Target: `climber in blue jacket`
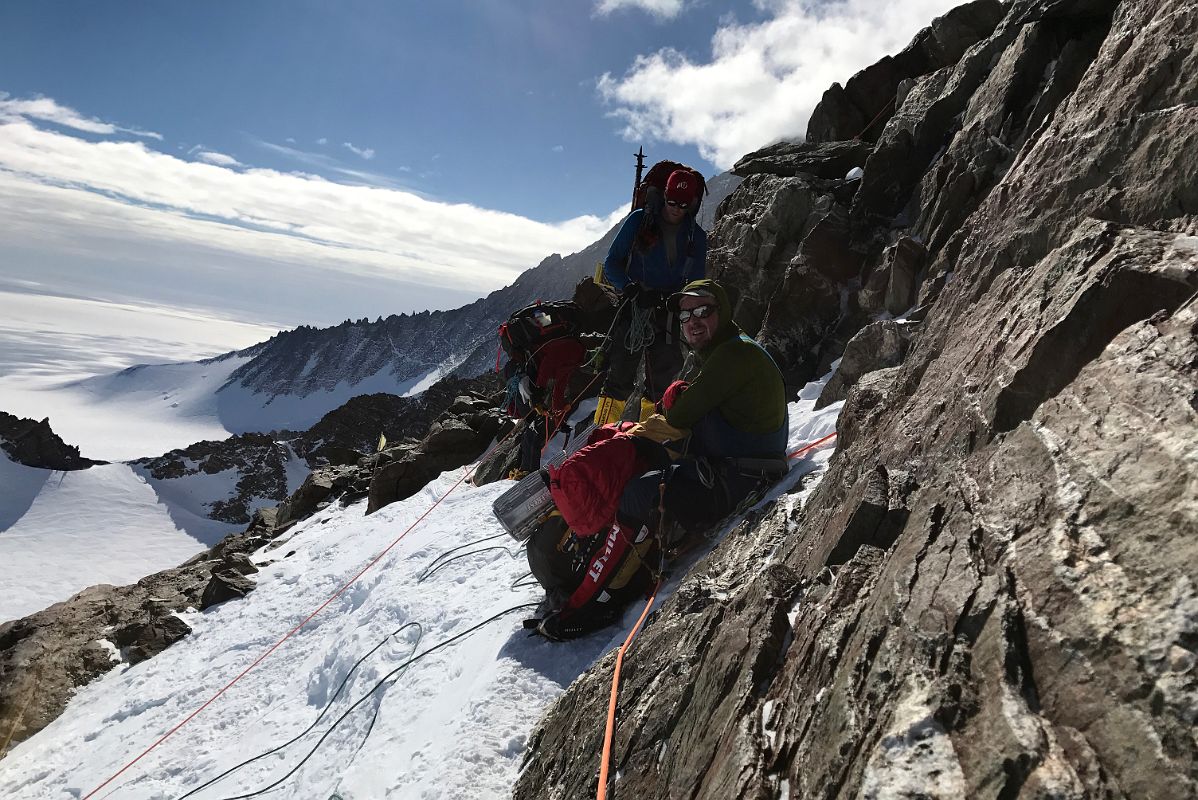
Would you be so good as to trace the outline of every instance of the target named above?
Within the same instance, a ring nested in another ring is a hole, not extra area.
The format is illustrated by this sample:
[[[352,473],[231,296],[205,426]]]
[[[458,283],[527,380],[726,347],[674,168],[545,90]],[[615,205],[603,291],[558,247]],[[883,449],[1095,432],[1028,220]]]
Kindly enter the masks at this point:
[[[635,383],[638,362],[645,359],[645,384],[640,417],[647,416],[668,385],[675,379],[682,365],[683,358],[676,330],[672,329],[664,300],[687,284],[705,277],[707,236],[694,217],[701,189],[701,179],[689,170],[677,169],[668,176],[664,193],[664,203],[658,214],[640,207],[625,219],[605,259],[603,273],[606,282],[621,291],[623,306],[612,331],[608,351],[608,372],[594,417],[598,425],[620,419]]]

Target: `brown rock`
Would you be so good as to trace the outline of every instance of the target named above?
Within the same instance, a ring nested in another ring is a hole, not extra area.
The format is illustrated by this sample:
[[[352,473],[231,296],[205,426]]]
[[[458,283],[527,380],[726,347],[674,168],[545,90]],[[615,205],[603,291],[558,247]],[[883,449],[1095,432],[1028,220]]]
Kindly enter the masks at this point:
[[[931,25],[920,32],[906,49],[896,56],[887,56],[875,64],[857,73],[842,86],[838,82],[826,91],[810,118],[806,138],[808,142],[833,142],[857,137],[874,142],[894,110],[893,105],[896,93],[903,82],[956,63],[968,48],[991,34],[1005,14],[1002,4],[993,0],[979,0],[961,6],[934,20]]]
[[[907,351],[912,334],[909,326],[891,321],[879,321],[866,326],[849,341],[836,371],[825,386],[816,403],[817,409],[846,398],[849,390],[863,375],[877,370],[895,367],[902,363]]]
[[[863,167],[873,148],[870,143],[858,140],[821,142],[780,142],[744,156],[732,168],[733,174],[744,177],[756,174],[765,174],[783,177],[795,177],[806,175],[833,180],[845,178],[847,173],[855,167]]]

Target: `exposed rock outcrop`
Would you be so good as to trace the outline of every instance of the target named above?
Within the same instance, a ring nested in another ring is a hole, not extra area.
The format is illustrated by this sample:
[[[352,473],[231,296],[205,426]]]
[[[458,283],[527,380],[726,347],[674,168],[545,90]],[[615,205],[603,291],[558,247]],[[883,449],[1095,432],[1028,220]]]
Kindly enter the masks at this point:
[[[145,476],[157,483],[202,475],[209,476],[227,475],[227,480],[220,486],[228,488],[226,494],[214,491],[204,508],[211,519],[234,524],[249,524],[254,509],[261,505],[276,503],[288,495],[288,464],[295,458],[286,442],[278,441],[273,433],[245,433],[219,441],[202,441],[181,449],[177,449],[157,457],[140,459],[131,463],[141,468]]]
[[[814,143],[843,141],[859,137],[867,141],[875,141],[878,133],[893,113],[896,98],[907,81],[957,63],[966,49],[989,36],[1003,17],[1004,7],[998,0],[974,0],[949,12],[920,33],[908,47],[894,57],[888,56],[853,76],[843,85],[836,83],[826,91],[809,121],[806,140]]]
[[[31,467],[55,470],[77,470],[108,462],[92,460],[82,457],[78,447],[67,444],[51,429],[48,418],[39,421],[17,417],[0,411],[0,447],[12,461]]]
[[[501,388],[501,381],[492,371],[474,378],[462,378],[451,376],[438,380],[418,395],[411,397],[383,394],[359,395],[323,417],[318,423],[291,442],[297,453],[306,459],[311,467],[353,464],[376,450],[380,433],[391,443],[416,442],[424,436],[434,421],[444,413],[458,398],[471,393],[488,395]]]
[[[849,391],[838,425],[838,453],[802,511],[783,504],[730,534],[651,620],[625,660],[613,752],[616,794],[646,798],[915,797],[951,798],[1114,797],[1188,798],[1198,794],[1198,512],[1198,477],[1190,456],[1198,446],[1198,200],[1194,130],[1198,130],[1198,5],[1184,1],[1021,0],[1005,6],[992,34],[895,97],[897,107],[867,164],[843,246],[865,254],[857,289],[876,311],[884,249],[907,235],[927,249],[917,287],[922,321],[901,364],[865,373]],[[562,798],[592,795],[612,659],[604,659],[567,691],[534,734],[514,797]],[[825,342],[813,332],[802,347],[776,348],[788,370]],[[815,269],[795,258],[783,272],[793,282]],[[769,249],[765,238],[743,242],[744,253]],[[868,303],[845,304],[837,327]],[[764,337],[777,299],[766,298]],[[830,323],[794,316],[815,331]]]
[[[189,628],[174,613],[198,605],[211,576],[213,562],[207,553],[183,566],[151,575],[130,586],[99,585],[88,588],[71,599],[19,620],[0,624],[0,725],[18,743],[42,729],[59,715],[76,689],[123,662],[136,663],[155,654],[187,634]]]
[[[752,174],[770,174],[782,177],[792,177],[807,175],[828,179],[842,179],[855,167],[863,167],[873,149],[872,144],[859,140],[823,142],[781,142],[744,156],[733,167],[733,174],[744,176]]]
[[[469,463],[479,458],[491,442],[515,426],[513,422],[496,409],[489,408],[460,417],[447,417],[434,424],[423,441],[414,447],[388,449],[379,454],[371,474],[367,513],[371,513],[390,503],[410,497],[440,473]]]
[[[848,342],[836,371],[826,384],[817,401],[816,408],[820,408],[845,398],[852,387],[864,375],[871,372],[898,366],[904,359],[913,334],[911,326],[884,320],[867,325]]]

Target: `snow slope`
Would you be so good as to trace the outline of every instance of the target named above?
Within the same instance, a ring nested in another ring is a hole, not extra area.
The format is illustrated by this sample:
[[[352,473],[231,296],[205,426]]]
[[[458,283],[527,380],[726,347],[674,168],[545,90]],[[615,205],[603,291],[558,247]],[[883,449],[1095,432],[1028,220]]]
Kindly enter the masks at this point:
[[[94,392],[64,387],[93,375],[108,374],[134,364],[192,361],[243,348],[268,339],[279,327],[243,323],[192,310],[39,294],[33,290],[8,291],[0,278],[0,410],[35,419],[50,417],[53,429],[69,443],[79,446],[86,457],[112,461],[152,456],[207,438],[226,438],[229,433],[200,417],[184,417],[163,413],[171,405],[158,400],[139,404],[108,403],[93,408]],[[165,392],[178,387],[185,376],[175,375],[175,380],[160,388]],[[209,376],[208,392],[223,384],[213,376]]]
[[[493,798],[508,797],[529,732],[548,704],[601,655],[620,643],[641,609],[632,607],[620,625],[564,645],[528,636],[520,624],[543,593],[528,583],[525,557],[490,515],[491,502],[512,484],[506,481],[479,488],[455,484],[465,471],[444,474],[415,496],[364,518],[364,505],[328,509],[298,525],[280,548],[254,556],[262,566],[258,589],[243,600],[184,616],[194,633],[160,655],[133,668],[124,664],[80,690],[64,714],[39,734],[16,747],[0,765],[0,797],[81,798],[91,792],[208,699],[413,524],[447,491],[454,490],[356,583],[212,705],[94,797],[178,798],[241,762],[285,743],[319,719],[314,731],[296,743],[240,769],[191,797],[226,798],[262,789],[299,767],[268,796],[318,798]],[[792,449],[833,431],[840,404],[812,412],[821,385],[811,385],[791,408]],[[770,497],[780,497],[806,473],[822,469],[833,450],[827,448],[799,461]],[[424,652],[505,611],[509,613],[401,670],[371,695],[370,689],[414,654]],[[420,579],[438,556],[463,545],[467,555]],[[366,700],[299,766],[333,722],[361,697]],[[783,502],[801,503],[817,482],[810,481]],[[323,719],[319,716],[348,675],[348,683]],[[673,583],[659,593],[658,604],[672,593]]]
[[[10,384],[18,387],[26,407],[31,399],[39,400],[36,409],[25,412],[37,418],[50,416],[55,432],[80,448],[83,456],[112,461],[150,457],[200,441],[227,439],[231,434],[275,430],[305,430],[354,396],[381,392],[404,395],[423,390],[435,380],[436,371],[403,381],[381,373],[351,386],[346,380],[329,389],[301,396],[259,394],[239,384],[224,385],[232,373],[251,358],[232,354],[217,360],[133,366],[117,372],[69,382],[24,380]]]
[[[15,463],[0,451],[0,571],[0,622],[18,618],[67,599],[85,587],[101,583],[130,584],[150,573],[177,565],[240,527],[209,520],[161,502],[157,493],[126,464],[114,464],[67,472],[38,469]]]

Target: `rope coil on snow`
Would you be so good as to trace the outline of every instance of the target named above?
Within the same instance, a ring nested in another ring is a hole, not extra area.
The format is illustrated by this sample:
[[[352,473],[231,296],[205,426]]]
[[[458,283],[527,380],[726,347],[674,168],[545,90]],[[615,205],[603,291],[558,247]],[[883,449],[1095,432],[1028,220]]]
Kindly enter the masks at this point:
[[[329,728],[300,762],[284,775],[268,786],[250,793],[235,796],[224,800],[247,800],[270,791],[280,785],[295,773],[316,751],[339,725],[360,705],[368,700],[376,691],[409,666],[434,652],[443,648],[465,637],[492,622],[516,611],[537,607],[538,603],[526,603],[506,609],[467,629],[427,649],[403,662],[382,678],[345,711]]]
[[[402,626],[385,637],[354,664],[346,674],[330,699],[310,726],[288,741],[274,748],[242,762],[228,769],[206,782],[179,796],[178,800],[183,800],[204,789],[245,766],[278,752],[296,742],[312,731],[336,701],[352,676],[359,666],[390,639],[411,626],[420,629],[412,650],[413,654],[423,636],[423,626],[416,622],[410,622]],[[373,718],[366,735],[368,737],[374,723]],[[377,708],[375,716],[377,719]]]

